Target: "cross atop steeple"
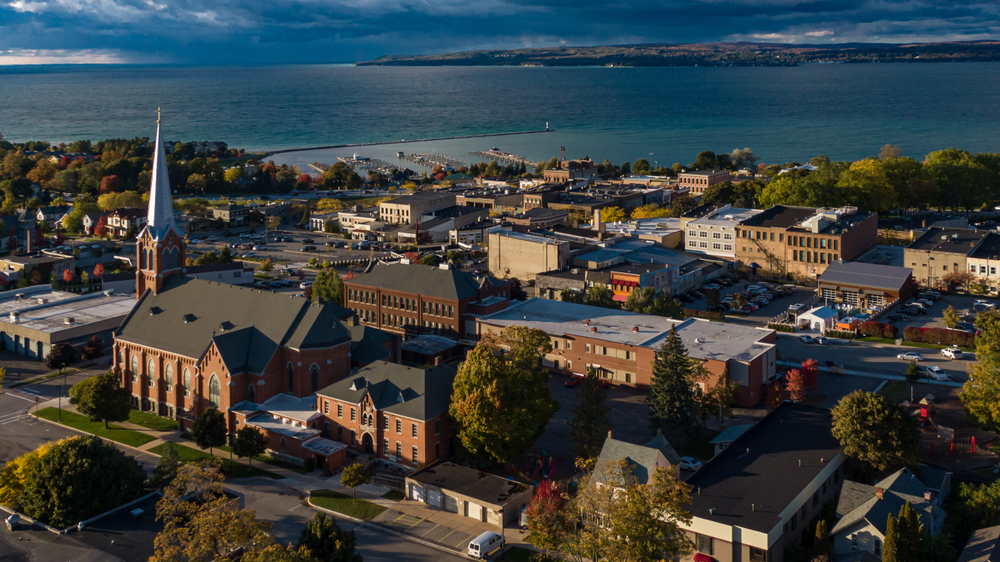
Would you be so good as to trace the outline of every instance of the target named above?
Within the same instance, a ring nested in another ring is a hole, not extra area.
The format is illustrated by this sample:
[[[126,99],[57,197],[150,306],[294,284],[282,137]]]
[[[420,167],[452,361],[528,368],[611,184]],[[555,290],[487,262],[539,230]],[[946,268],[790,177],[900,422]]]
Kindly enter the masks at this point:
[[[158,106],[157,111],[157,124],[159,125],[161,122],[161,110]]]

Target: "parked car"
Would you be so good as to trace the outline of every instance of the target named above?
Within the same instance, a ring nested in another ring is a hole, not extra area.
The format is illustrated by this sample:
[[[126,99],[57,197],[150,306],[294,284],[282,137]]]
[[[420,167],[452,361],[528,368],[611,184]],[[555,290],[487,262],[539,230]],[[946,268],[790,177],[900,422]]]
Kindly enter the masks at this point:
[[[906,314],[901,313],[897,314],[893,314],[888,316],[888,319],[892,321],[909,321],[910,317]]]
[[[306,289],[312,286],[312,282],[303,282],[299,284],[299,288],[302,289]]]
[[[827,339],[823,336],[818,336],[814,338],[813,338],[815,343],[821,345],[823,345],[827,343]]]
[[[690,303],[694,302],[695,299],[691,297],[686,294],[681,294],[677,296],[677,299],[685,303]]]
[[[722,287],[719,285],[712,283],[708,284],[703,285],[702,289],[713,290],[720,290]]]
[[[941,355],[947,357],[951,359],[963,359],[963,352],[959,348],[955,347],[949,347],[941,350]]]
[[[691,291],[685,294],[692,298],[698,300],[702,300],[706,298],[705,295],[704,295],[699,292],[695,291]]]
[[[925,370],[926,374],[931,378],[935,380],[944,381],[949,381],[950,377],[939,367],[931,365],[926,367]]]
[[[255,251],[263,251],[268,249],[266,245],[254,245],[251,249]]]
[[[974,332],[976,329],[973,323],[967,322],[959,322],[955,325],[954,329],[969,332]]]
[[[306,238],[302,240],[303,245],[304,244],[314,244],[315,242],[315,240],[310,238]]]
[[[813,341],[815,341],[813,337],[809,335],[803,335],[798,339],[804,343],[810,344],[815,342]]]
[[[574,388],[580,385],[583,381],[584,377],[580,375],[574,375],[565,380],[564,386],[568,388]]]
[[[334,245],[335,248],[345,248],[347,245],[347,243],[342,241],[338,242],[337,241]]]
[[[908,361],[921,361],[925,359],[925,357],[919,353],[915,352],[906,352],[897,354],[897,359],[900,359]]]
[[[700,469],[702,465],[701,461],[697,460],[692,457],[686,456],[682,457],[681,456],[680,467],[683,470],[696,471]]]
[[[303,252],[308,252],[315,251],[317,247],[313,246],[304,246],[299,250]]]
[[[718,304],[720,305],[713,305],[708,307],[706,311],[713,312],[717,312],[722,313],[726,312],[729,308],[722,306],[724,305]]]

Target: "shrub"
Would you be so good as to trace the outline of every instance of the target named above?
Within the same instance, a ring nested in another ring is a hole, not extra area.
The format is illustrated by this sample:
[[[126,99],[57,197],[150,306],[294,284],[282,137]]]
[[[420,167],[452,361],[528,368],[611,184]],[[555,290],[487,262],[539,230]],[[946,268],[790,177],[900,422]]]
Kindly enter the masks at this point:
[[[855,335],[853,331],[845,330],[827,330],[824,335],[830,338],[854,339]]]
[[[975,346],[975,334],[954,330],[942,328],[915,327],[911,326],[904,329],[904,339],[911,342],[930,343],[944,345],[955,345],[965,348],[971,348]]]
[[[858,329],[859,334],[866,337],[874,337],[890,339],[895,339],[897,334],[897,329],[894,325],[882,323],[874,321],[870,321],[861,323]]]
[[[774,330],[781,332],[792,333],[796,333],[796,328],[792,325],[776,323],[768,323],[767,327]]]
[[[697,310],[685,308],[684,313],[686,317],[694,317],[725,322],[725,315],[721,313]]]
[[[308,457],[310,458],[305,459],[304,464],[305,469],[307,474],[312,472],[315,468],[315,461],[313,457]]]

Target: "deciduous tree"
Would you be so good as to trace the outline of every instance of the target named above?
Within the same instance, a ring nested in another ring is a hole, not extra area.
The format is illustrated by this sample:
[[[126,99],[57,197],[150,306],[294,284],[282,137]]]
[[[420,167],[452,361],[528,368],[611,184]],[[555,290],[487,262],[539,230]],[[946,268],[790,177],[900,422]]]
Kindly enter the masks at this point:
[[[574,526],[572,522],[573,518],[567,501],[557,483],[550,480],[543,480],[536,488],[527,509],[529,534],[526,541],[547,553],[556,553],[563,549]]]
[[[62,528],[72,525],[135,499],[146,492],[146,474],[137,460],[95,436],[82,436],[61,441],[53,446],[33,464],[26,474],[20,500],[24,513],[56,527]]]
[[[334,518],[321,513],[316,513],[301,532],[299,538],[299,545],[305,548],[313,558],[319,562],[363,562],[362,555],[356,551],[356,537],[354,531],[346,531],[340,528]]]
[[[943,312],[943,321],[946,327],[953,329],[961,320],[958,313],[953,305],[949,305]]]
[[[976,339],[976,362],[972,364],[969,379],[964,385],[960,396],[967,412],[982,428],[992,431],[1000,430],[1000,313],[993,311],[979,314],[975,325],[982,332]]]
[[[552,350],[551,340],[545,332],[520,326],[509,326],[499,334],[486,334],[460,366],[454,384],[450,413],[457,426],[457,434],[462,444],[471,454],[501,462],[511,461],[528,450],[543,433],[551,417],[560,408],[548,385],[548,376],[540,368],[540,359]]]
[[[199,448],[203,449],[208,448],[211,454],[214,448],[225,445],[227,440],[227,426],[224,414],[214,407],[210,407],[197,417],[191,428],[191,432],[192,438]]]
[[[601,210],[601,222],[617,222],[627,220],[628,216],[625,210],[620,207],[606,207]]]
[[[236,431],[232,447],[233,453],[240,458],[248,458],[249,464],[252,468],[252,460],[254,456],[262,455],[266,450],[268,442],[267,436],[255,427],[244,424],[240,429]]]
[[[109,427],[109,422],[124,421],[128,419],[131,409],[131,394],[128,389],[122,387],[120,379],[114,372],[109,370],[104,374],[93,376],[71,387],[69,391],[70,402],[75,405],[81,414],[88,416],[92,421],[104,421],[105,428]]]
[[[843,398],[833,409],[833,423],[832,434],[839,442],[847,456],[867,463],[877,471],[896,469],[903,467],[916,468],[920,459],[920,437],[916,421],[879,394],[858,390]]]
[[[56,343],[52,345],[50,352],[44,359],[45,364],[48,368],[56,370],[61,374],[65,368],[77,362],[77,357],[75,349],[72,345],[65,343]]]
[[[577,404],[574,410],[574,418],[569,422],[570,430],[570,438],[577,456],[583,458],[590,458],[595,457],[599,454],[611,425],[609,414],[611,408],[605,403],[606,397],[606,391],[599,381],[595,369],[591,367],[581,383],[577,397]]]
[[[370,471],[362,463],[354,463],[344,468],[341,475],[340,481],[343,486],[351,488],[354,494],[354,498],[356,501],[356,487],[362,485],[370,483],[372,478]]]
[[[325,267],[320,270],[313,284],[312,298],[317,302],[324,301],[340,305],[344,304],[344,286],[343,281],[336,270],[332,267]]]
[[[164,491],[172,482],[177,475],[182,463],[175,446],[168,446],[160,457],[156,467],[154,469],[153,475],[149,482],[150,487],[157,490]]]
[[[765,397],[765,407],[769,410],[774,410],[783,403],[783,391],[781,379],[775,379],[771,386],[768,387]]]

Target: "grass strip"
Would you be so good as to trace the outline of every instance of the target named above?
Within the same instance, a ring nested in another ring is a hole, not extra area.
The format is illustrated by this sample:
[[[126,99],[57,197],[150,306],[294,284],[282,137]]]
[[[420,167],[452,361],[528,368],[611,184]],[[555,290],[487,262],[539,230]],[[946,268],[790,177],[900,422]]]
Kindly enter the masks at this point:
[[[310,493],[310,500],[314,505],[359,519],[369,521],[387,509],[365,500],[354,500],[353,497],[329,490],[315,490]]]
[[[136,431],[123,428],[114,424],[109,424],[109,428],[105,428],[103,422],[92,422],[85,416],[62,410],[62,421],[58,422],[60,415],[58,408],[47,407],[35,413],[39,417],[51,421],[110,440],[134,447],[138,447],[155,440],[155,437]]]
[[[177,453],[182,462],[197,462],[214,458],[222,462],[222,467],[228,478],[238,478],[265,477],[279,480],[283,477],[256,467],[250,467],[234,460],[230,473],[229,459],[200,450],[170,442],[166,442],[149,450],[153,453],[162,456],[169,449],[174,449]]]
[[[129,415],[129,422],[139,425],[148,429],[159,431],[175,431],[178,427],[178,423],[174,420],[138,410],[132,409]]]

